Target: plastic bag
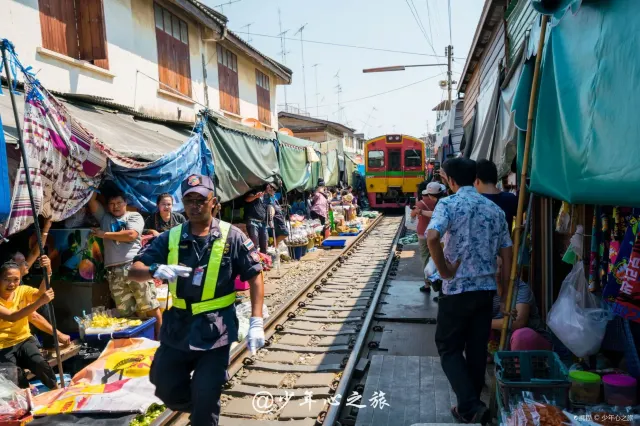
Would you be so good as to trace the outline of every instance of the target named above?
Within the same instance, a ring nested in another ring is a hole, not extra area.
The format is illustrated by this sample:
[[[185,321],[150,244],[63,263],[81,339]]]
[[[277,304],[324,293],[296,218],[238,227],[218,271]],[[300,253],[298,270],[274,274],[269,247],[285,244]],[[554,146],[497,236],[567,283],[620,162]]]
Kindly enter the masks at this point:
[[[433,283],[441,279],[434,262],[432,258],[429,258],[429,260],[424,270],[425,279],[426,279],[432,283]]]
[[[238,341],[242,341],[246,336],[248,332],[250,323],[251,311],[251,303],[252,302],[248,301],[236,306],[236,314],[239,324],[238,337]],[[269,311],[267,306],[263,303],[263,318],[265,322],[269,317]]]
[[[536,401],[531,392],[523,392],[521,397],[510,398],[510,405],[508,413],[502,413],[502,420],[501,424],[509,426],[550,426],[571,425],[572,423],[570,419],[563,410],[555,405],[555,401],[549,401],[545,396],[544,401]]]
[[[604,337],[608,322],[611,318],[608,310],[604,308],[599,298],[589,291],[587,281],[585,277],[583,262],[576,263],[563,282],[558,298],[548,314],[547,325],[561,342],[574,354],[579,357],[585,357],[597,353]]]
[[[1,375],[0,376],[0,422],[20,419],[26,415],[31,407],[25,391],[21,389],[10,380]]]
[[[411,217],[411,212],[412,212],[411,208],[407,205],[406,207],[405,205],[405,225],[407,230],[416,231],[417,231],[417,218],[413,217]]]

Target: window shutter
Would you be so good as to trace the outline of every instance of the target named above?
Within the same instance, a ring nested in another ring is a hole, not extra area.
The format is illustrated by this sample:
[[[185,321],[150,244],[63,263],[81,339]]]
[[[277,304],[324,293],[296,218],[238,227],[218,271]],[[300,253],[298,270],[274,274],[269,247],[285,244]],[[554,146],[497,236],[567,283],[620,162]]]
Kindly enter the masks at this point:
[[[80,52],[79,58],[87,61],[107,59],[106,35],[102,0],[76,0],[78,31],[78,36]]]
[[[42,38],[42,44],[44,48],[75,58],[78,58],[78,34],[76,30],[75,13],[74,0],[39,0],[40,19]]]

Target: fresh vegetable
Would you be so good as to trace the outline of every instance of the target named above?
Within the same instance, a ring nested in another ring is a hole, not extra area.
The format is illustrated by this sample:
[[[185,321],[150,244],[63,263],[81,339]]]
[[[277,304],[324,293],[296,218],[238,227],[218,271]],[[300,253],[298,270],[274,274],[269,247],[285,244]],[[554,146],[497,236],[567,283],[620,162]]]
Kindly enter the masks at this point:
[[[138,415],[135,419],[130,422],[130,426],[148,426],[166,410],[166,408],[164,405],[152,404],[144,414]]]

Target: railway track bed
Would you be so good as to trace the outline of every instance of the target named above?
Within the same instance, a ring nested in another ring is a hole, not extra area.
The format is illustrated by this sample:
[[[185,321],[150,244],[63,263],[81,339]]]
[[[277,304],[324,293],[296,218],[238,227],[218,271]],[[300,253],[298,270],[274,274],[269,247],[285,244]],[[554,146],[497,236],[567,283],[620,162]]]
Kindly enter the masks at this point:
[[[243,343],[233,351],[228,371],[230,378],[223,392],[220,426],[310,426],[323,423],[328,410],[337,411],[350,395],[339,395],[340,391],[345,392],[351,375],[356,371],[364,373],[368,365],[368,360],[357,361],[369,328],[377,302],[395,255],[395,247],[402,222],[401,217],[381,217],[332,265],[324,273],[320,274],[271,317],[265,326],[265,336],[268,344],[252,358]],[[188,425],[188,415],[181,413],[166,413],[153,425]]]

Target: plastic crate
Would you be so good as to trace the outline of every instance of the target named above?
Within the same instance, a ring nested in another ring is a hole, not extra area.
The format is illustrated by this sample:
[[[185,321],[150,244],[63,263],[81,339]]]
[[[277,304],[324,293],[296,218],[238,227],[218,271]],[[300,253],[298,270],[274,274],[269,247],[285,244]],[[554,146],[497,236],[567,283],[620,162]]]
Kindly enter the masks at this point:
[[[359,232],[353,232],[339,233],[339,236],[356,236],[360,234],[360,230]]]
[[[569,391],[571,384],[568,378],[568,371],[556,353],[551,351],[504,351],[495,353],[496,377],[504,408],[510,407],[510,398],[520,398],[523,392],[531,392],[535,400],[542,400],[546,399],[563,408],[567,408],[569,403]]]
[[[143,321],[141,325],[121,330],[116,332],[110,333],[89,334],[85,333],[84,336],[84,340],[88,342],[103,341],[107,341],[113,339],[138,338],[147,338],[153,340],[155,335],[155,328],[156,318],[150,318],[144,321]]]
[[[324,247],[341,248],[345,247],[346,243],[346,239],[336,239],[332,240],[324,240],[322,244]]]

